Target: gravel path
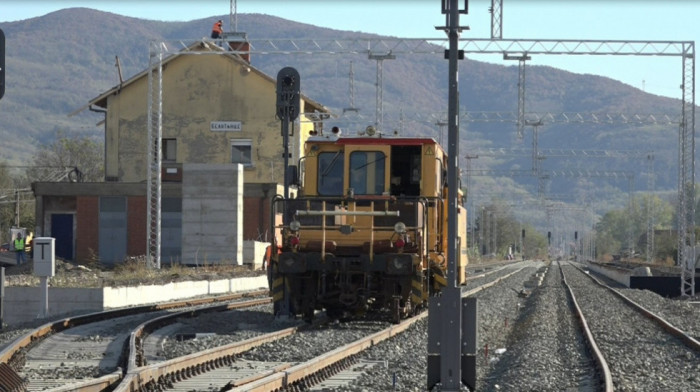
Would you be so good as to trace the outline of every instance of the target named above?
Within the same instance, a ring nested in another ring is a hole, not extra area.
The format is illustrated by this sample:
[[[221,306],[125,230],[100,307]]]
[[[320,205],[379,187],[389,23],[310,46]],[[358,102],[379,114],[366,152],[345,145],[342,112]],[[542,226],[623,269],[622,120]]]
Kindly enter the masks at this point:
[[[428,337],[427,326],[428,322],[427,318],[418,322],[404,334],[381,343],[371,348],[361,355],[362,359],[387,361],[388,367],[374,367],[350,385],[337,389],[337,391],[355,391],[359,392],[380,391],[425,391],[427,379],[427,341]],[[523,283],[542,265],[538,263],[527,263],[525,268],[503,282],[476,294],[479,299],[479,336],[481,348],[487,341],[490,347],[503,347],[507,341],[509,332],[513,329],[513,320],[517,319],[521,311],[522,299],[518,297],[518,293],[523,287]],[[509,267],[488,276],[470,281],[467,290],[512,272],[521,266]],[[482,348],[479,354],[477,364],[478,379],[488,378],[491,370]],[[481,391],[486,384],[478,381],[477,389]],[[439,384],[434,390],[440,391]]]
[[[599,382],[593,375],[595,371],[594,364],[589,356],[578,324],[573,314],[566,291],[562,284],[558,264],[554,264],[547,270],[543,283],[529,301],[516,321],[518,328],[514,329],[510,336],[506,351],[493,367],[489,379],[493,381],[492,389],[509,391],[527,389],[536,384],[538,390],[555,391],[599,391]]]
[[[524,299],[516,294],[528,279],[545,264],[529,262],[527,268],[502,283],[476,294],[479,300],[479,344],[481,348],[477,361],[477,391],[596,391],[600,388],[598,379],[594,376],[577,327],[572,318],[559,281],[559,274],[555,267],[549,270],[542,286],[534,290],[530,298]],[[427,324],[427,320],[420,322],[406,334],[373,347],[362,356],[367,359],[387,360],[388,368],[375,367],[355,381],[352,386],[336,389],[346,391],[424,391],[427,379],[426,370]],[[649,366],[654,363],[654,356],[637,357],[629,347],[620,354],[626,354],[624,367],[630,380],[641,380],[615,386],[617,391],[700,391],[700,359],[697,354],[680,354],[679,369],[649,370]],[[622,326],[613,339],[619,339],[637,334],[636,327],[623,317],[610,317],[601,312],[588,316],[594,319],[609,318]],[[609,312],[622,314],[624,308],[605,304],[594,307],[592,311]],[[581,290],[596,296],[595,286],[589,282],[576,285],[582,298],[586,296]],[[677,301],[656,297],[653,302],[673,304],[664,310],[673,313]],[[487,343],[490,347],[488,359],[483,348]],[[680,317],[687,313],[687,309],[681,305]],[[494,353],[499,349],[506,349],[501,355]],[[656,380],[654,390],[648,382]]]
[[[641,314],[624,304],[622,300],[608,292],[606,289],[591,283],[590,278],[572,266],[564,265],[565,276],[572,288],[597,343],[608,363],[612,375],[615,391],[700,391],[700,354],[687,347]],[[668,309],[670,315],[672,310]]]

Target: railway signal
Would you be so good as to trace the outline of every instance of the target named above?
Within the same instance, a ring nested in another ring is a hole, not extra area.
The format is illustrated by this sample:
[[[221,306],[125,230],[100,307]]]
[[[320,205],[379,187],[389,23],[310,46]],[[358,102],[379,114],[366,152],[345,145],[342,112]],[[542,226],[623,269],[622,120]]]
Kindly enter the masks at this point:
[[[285,67],[278,72],[277,79],[277,114],[281,122],[281,129],[284,151],[283,155],[284,161],[284,197],[288,199],[289,195],[290,177],[289,173],[290,169],[289,162],[289,122],[294,120],[299,116],[300,98],[300,76],[297,70],[291,67]]]
[[[289,67],[285,67],[277,74],[277,115],[281,120],[292,121],[296,119],[299,115],[300,95],[300,77],[298,72],[295,68]]]

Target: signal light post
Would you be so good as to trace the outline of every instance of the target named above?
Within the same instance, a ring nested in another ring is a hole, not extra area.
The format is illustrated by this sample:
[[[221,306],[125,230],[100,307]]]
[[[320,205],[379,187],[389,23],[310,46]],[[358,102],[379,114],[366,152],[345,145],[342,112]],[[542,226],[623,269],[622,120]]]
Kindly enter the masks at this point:
[[[297,118],[299,114],[300,102],[300,77],[298,72],[295,68],[289,67],[285,67],[278,72],[277,79],[277,92],[276,113],[281,122],[281,130],[284,152],[283,151],[284,165],[284,197],[285,201],[289,198],[289,188],[290,184],[289,175],[289,123]],[[285,283],[284,288],[284,299],[280,305],[280,309],[274,309],[278,316],[286,317],[290,316],[289,289]],[[290,223],[289,215],[287,209],[286,201],[284,204],[282,219],[285,226]]]
[[[283,139],[284,155],[284,195],[285,199],[289,198],[289,176],[288,172],[289,168],[289,122],[294,120],[299,116],[300,96],[300,77],[298,71],[294,68],[290,67],[286,67],[278,72],[277,79],[277,115],[281,121],[281,131]],[[286,213],[284,217],[284,223],[287,224],[286,217]]]

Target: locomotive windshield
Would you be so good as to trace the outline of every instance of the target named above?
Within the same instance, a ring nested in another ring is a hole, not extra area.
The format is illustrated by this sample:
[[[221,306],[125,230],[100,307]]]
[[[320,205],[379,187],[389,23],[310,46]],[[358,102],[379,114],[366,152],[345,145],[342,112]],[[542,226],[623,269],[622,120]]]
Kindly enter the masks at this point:
[[[355,151],[350,156],[350,188],[352,188],[355,194],[364,195],[382,195],[385,189],[385,156],[383,152],[373,151]]]
[[[342,150],[335,152],[323,152],[318,155],[318,194],[326,196],[338,196],[343,195],[343,178],[344,154]]]

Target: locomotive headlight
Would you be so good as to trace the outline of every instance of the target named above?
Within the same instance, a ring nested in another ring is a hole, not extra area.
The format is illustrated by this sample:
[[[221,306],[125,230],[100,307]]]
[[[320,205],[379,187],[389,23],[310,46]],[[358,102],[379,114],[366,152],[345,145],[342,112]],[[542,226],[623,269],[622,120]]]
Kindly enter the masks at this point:
[[[289,224],[289,229],[294,232],[298,232],[301,227],[300,221],[294,220]]]
[[[394,231],[398,234],[405,234],[406,232],[406,225],[402,222],[397,222],[394,226]]]

